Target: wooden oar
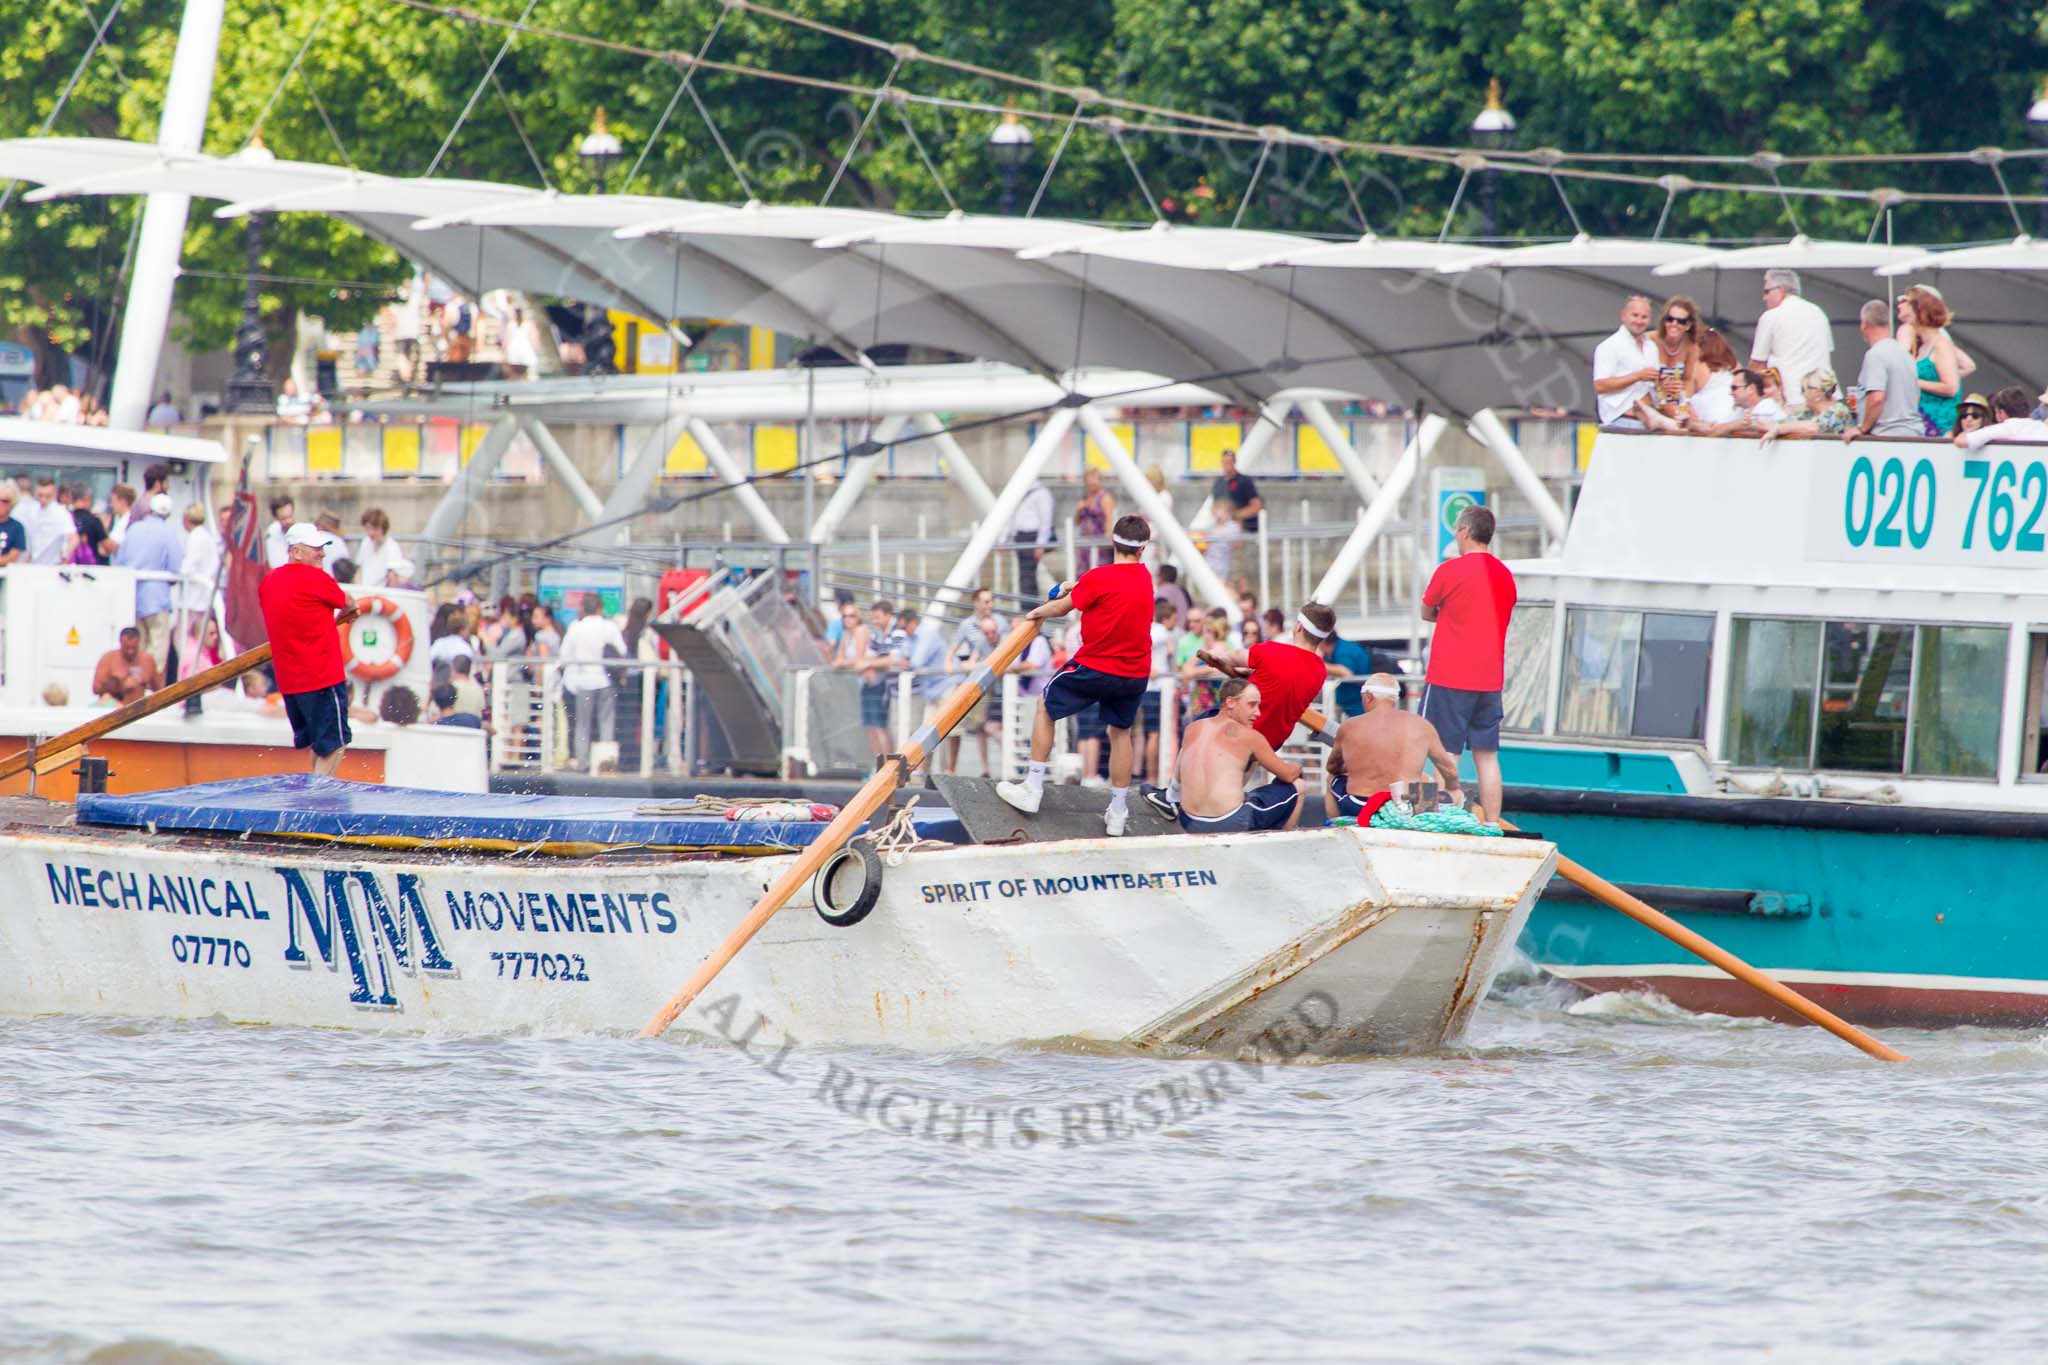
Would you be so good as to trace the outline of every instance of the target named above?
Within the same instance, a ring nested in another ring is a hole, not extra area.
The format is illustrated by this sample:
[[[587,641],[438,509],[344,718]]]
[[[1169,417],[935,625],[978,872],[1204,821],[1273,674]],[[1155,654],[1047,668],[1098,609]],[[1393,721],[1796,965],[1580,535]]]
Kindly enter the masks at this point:
[[[890,763],[874,774],[819,836],[798,857],[676,994],[654,1014],[639,1036],[654,1037],[664,1032],[801,886],[821,868],[894,793],[906,772],[917,768],[1031,642],[1039,630],[1039,622],[1025,618],[1012,629],[982,666],[947,697],[936,716],[914,735],[901,755],[901,764]]]
[[[1828,1010],[1791,989],[1639,899],[1559,853],[1557,873],[1613,909],[1641,923],[1757,991],[1872,1056],[1886,1061],[1903,1062],[1910,1059],[1852,1026]],[[1326,737],[1331,733],[1327,719],[1311,708],[1302,717],[1303,723]],[[1503,829],[1517,828],[1503,818]]]
[[[54,737],[0,760],[0,781],[34,767],[39,775],[67,763],[86,743],[231,680],[271,660],[272,646],[267,642],[200,673],[184,679]],[[359,610],[351,606],[336,617],[337,628],[354,621]]]

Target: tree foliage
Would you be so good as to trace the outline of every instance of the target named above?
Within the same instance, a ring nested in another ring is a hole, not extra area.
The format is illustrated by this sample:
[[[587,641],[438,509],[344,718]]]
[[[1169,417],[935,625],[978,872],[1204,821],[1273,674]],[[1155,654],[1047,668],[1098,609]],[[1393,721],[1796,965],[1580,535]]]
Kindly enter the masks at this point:
[[[1940,5],[1814,0],[1731,6],[1699,0],[1292,0],[784,0],[807,17],[982,66],[1244,122],[1382,143],[1461,146],[1489,77],[1501,80],[1524,147],[1612,153],[1861,155],[1867,162],[1781,169],[1784,185],[1894,186],[1991,193],[1996,183],[1981,165],[1899,165],[1890,154],[2023,144],[2020,121],[2048,66],[2048,3],[1945,0]],[[999,192],[984,110],[898,105],[715,70],[694,78],[726,148],[679,91],[682,63],[521,34],[478,90],[507,33],[382,0],[230,0],[205,145],[232,154],[257,125],[276,155],[422,175],[477,92],[435,173],[587,191],[595,185],[573,149],[601,105],[626,148],[609,188],[714,200],[820,201],[919,212],[994,210]],[[1474,234],[1476,204],[1454,167],[1354,152],[1337,161],[1311,148],[1234,141],[1078,125],[1037,212],[1093,220],[1144,220],[1149,196],[1180,219],[1339,234],[1359,231]],[[17,195],[0,216],[0,320],[56,346],[105,348],[136,204],[98,198],[25,206]],[[531,23],[672,53],[694,54],[717,23],[709,59],[864,86],[890,78],[895,55],[709,0],[655,0],[643,6],[538,0]],[[266,284],[263,306],[278,334],[304,309],[346,328],[369,314],[405,269],[389,250],[324,217],[287,213],[271,220],[267,272],[316,282]],[[151,139],[172,59],[180,6],[172,0],[132,0],[111,27],[52,131]],[[1756,184],[1764,193],[1678,193],[1669,205],[1666,234],[1718,239],[1789,233],[1861,237],[1873,227],[1869,204],[1776,196],[1760,167],[1626,161],[1602,168]],[[90,41],[101,0],[0,0],[0,136],[35,132]],[[1502,178],[1502,230],[1537,237],[1569,233],[1572,210],[1590,232],[1647,233],[1667,212],[1663,190],[1525,173]],[[225,345],[239,314],[244,229],[198,204],[191,220],[177,305],[193,345]],[[912,59],[894,71],[899,86],[962,101],[1018,101],[1038,138],[1018,191],[1028,201],[1074,108],[1058,91],[1030,91]],[[1899,238],[1935,242],[2009,235],[2003,206],[1908,204],[1893,223]],[[2032,161],[2009,164],[2016,191],[2034,190]],[[524,2],[478,0],[488,13],[517,16]]]

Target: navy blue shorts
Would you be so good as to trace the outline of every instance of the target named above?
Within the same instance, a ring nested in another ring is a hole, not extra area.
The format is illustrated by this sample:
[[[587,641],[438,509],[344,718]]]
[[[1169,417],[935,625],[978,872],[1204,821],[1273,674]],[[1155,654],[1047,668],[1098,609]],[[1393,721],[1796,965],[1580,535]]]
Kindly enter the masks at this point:
[[[1469,749],[1480,751],[1498,751],[1503,710],[1500,691],[1472,691],[1425,684],[1420,714],[1435,727],[1446,750],[1455,756]]]
[[[1349,792],[1347,778],[1342,775],[1332,779],[1329,790],[1336,806],[1338,816],[1360,819],[1365,806],[1365,801]]]
[[[1111,728],[1129,730],[1135,722],[1141,699],[1149,684],[1149,678],[1111,675],[1085,666],[1070,665],[1054,675],[1045,689],[1041,702],[1049,719],[1056,721],[1076,714],[1091,706],[1100,706],[1101,723]]]
[[[283,695],[283,706],[291,725],[295,748],[311,748],[316,756],[324,757],[346,747],[353,739],[348,717],[349,685],[344,681],[330,687],[302,693],[288,693]]]
[[[1299,800],[1299,791],[1294,785],[1276,780],[1246,794],[1242,803],[1230,813],[1217,817],[1203,817],[1190,814],[1183,806],[1178,822],[1185,833],[1208,834],[1270,831],[1283,829]]]
[[[889,725],[890,685],[886,682],[871,684],[862,684],[860,698],[861,722],[864,727],[886,729]]]
[[[1141,699],[1140,708],[1144,729],[1149,733],[1155,734],[1159,732],[1161,720],[1161,697],[1158,691],[1148,686]]]

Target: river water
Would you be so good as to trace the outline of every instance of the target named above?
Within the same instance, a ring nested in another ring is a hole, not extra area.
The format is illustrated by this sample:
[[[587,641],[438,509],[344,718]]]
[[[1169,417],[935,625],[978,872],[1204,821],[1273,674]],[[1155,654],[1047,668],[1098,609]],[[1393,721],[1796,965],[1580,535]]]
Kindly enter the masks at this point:
[[[0,1020],[0,1361],[651,1360],[1717,1360],[1844,1361],[2040,1358],[2048,1255],[2048,1045],[2033,1035],[1976,1031],[1887,1034],[1915,1063],[1875,1064],[1816,1030],[1686,1016],[1650,1000],[1573,1001],[1554,985],[1523,983],[1487,1002],[1465,1049],[1422,1058],[1253,1070],[1058,1049],[951,1058],[855,1049],[793,1066],[706,1041],[387,1036],[198,1023]]]

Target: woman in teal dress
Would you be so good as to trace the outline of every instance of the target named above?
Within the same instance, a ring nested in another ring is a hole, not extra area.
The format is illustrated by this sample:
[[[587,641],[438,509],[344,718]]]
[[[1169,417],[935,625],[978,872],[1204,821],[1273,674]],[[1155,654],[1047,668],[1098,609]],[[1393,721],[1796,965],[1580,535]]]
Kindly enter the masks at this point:
[[[1943,300],[1930,287],[1915,285],[1904,292],[1898,300],[1899,340],[1915,358],[1920,391],[1920,411],[1928,435],[1946,435],[1954,431],[1962,377],[1957,350],[1946,329],[1950,316]]]

